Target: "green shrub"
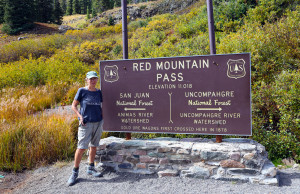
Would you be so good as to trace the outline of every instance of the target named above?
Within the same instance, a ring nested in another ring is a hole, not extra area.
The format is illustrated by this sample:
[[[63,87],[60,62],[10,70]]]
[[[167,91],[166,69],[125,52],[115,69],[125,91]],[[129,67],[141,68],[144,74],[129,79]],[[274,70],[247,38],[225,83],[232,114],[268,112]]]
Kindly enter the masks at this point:
[[[110,17],[109,15],[108,26],[113,26],[115,23],[114,19],[111,15]]]
[[[251,56],[252,82],[256,82],[258,80],[262,80],[267,83],[273,82],[278,74],[279,74],[284,70],[291,70],[299,68],[300,60],[300,56],[297,50],[300,43],[299,35],[300,21],[299,17],[300,11],[300,7],[298,7],[296,11],[286,13],[286,17],[278,21],[275,25],[267,23],[262,27],[256,23],[247,23],[236,33],[231,33],[230,35],[222,37],[219,45],[217,45],[217,49],[218,53],[237,53],[250,52]]]
[[[254,139],[266,146],[267,150],[269,153],[270,159],[274,160],[274,159],[291,157],[299,161],[300,137],[300,75],[299,71],[283,72],[276,78],[275,82],[268,84],[261,82],[257,82],[253,85],[252,90],[253,112],[252,116]]]
[[[241,26],[243,22],[242,21],[243,17],[245,16],[247,12],[256,2],[247,1],[241,0],[223,0],[219,1],[215,1],[216,7],[214,14],[215,16],[216,30],[227,31],[225,32],[231,31],[235,31]]]
[[[1,31],[9,35],[13,35],[18,33],[18,32],[22,30],[22,28],[18,29],[13,29],[9,26],[11,25],[5,24],[3,24]]]
[[[21,32],[21,31],[28,30],[32,29],[34,26],[34,24],[32,23],[27,23],[20,26],[19,24],[19,27],[12,28],[12,26],[6,23],[4,23],[1,30],[3,31],[1,32],[3,32],[10,35],[15,35]]]
[[[281,18],[286,11],[286,10],[290,10],[295,11],[296,7],[300,5],[300,1],[280,0],[262,0],[258,1],[258,6],[250,10],[249,10],[248,14],[249,20],[253,21],[258,22],[263,25],[266,23],[272,23],[276,21]]]
[[[158,31],[156,31],[152,33],[149,39],[149,44],[157,45],[157,46],[161,45],[161,43],[165,40],[166,36],[164,32]]]
[[[276,106],[277,106],[280,113],[279,130],[286,130],[292,132],[298,139],[300,142],[300,85],[300,70],[296,71],[288,72],[282,72],[275,81],[274,92]]]
[[[146,20],[138,20],[130,22],[128,26],[128,30],[132,32],[133,31],[134,31],[139,28],[144,27],[146,27],[148,25],[148,21]]]
[[[300,141],[300,112],[299,114],[300,106],[300,76],[299,71],[285,72],[280,74],[274,83],[268,84],[262,82],[258,82],[253,85],[253,91],[252,95],[253,105],[253,119],[256,121],[254,125],[255,128],[260,128],[262,127],[267,130],[286,130],[294,133]]]
[[[185,56],[198,55],[205,55],[209,54],[209,38],[207,33],[199,33],[199,35],[179,42],[176,45],[177,49],[179,50],[177,55]]]
[[[112,50],[115,55],[119,55],[122,51],[122,46],[121,45],[117,45],[112,49],[114,50]]]
[[[300,143],[297,139],[296,136],[289,132],[283,131],[278,132],[272,131],[267,131],[264,129],[260,129],[255,131],[253,135],[253,139],[264,145],[266,149],[268,152],[268,158],[273,161],[274,160],[288,158],[292,158],[296,160],[296,162],[300,162]]]
[[[187,16],[188,19],[184,20],[184,22],[180,22],[175,28],[176,31],[182,38],[187,39],[185,38],[190,38],[194,35],[200,32],[206,32],[208,27],[208,21],[206,7],[204,6],[198,10],[190,13],[190,16]]]

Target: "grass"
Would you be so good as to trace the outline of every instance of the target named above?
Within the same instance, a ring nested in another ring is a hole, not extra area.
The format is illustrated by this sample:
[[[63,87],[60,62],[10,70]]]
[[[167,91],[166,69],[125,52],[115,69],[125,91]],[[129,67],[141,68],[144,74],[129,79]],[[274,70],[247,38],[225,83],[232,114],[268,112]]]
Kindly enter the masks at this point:
[[[25,32],[22,32],[22,34],[12,35],[9,36],[1,32],[2,26],[2,24],[0,24],[0,50],[2,46],[15,42],[18,42],[18,38],[21,37],[25,37],[27,38],[23,40],[32,40],[37,39],[48,36],[48,35],[53,34],[59,33],[58,29],[58,25],[54,24],[41,23],[37,22],[36,21],[34,29],[33,30]]]
[[[74,154],[75,148],[75,140],[73,132],[69,121],[68,123],[62,116],[56,115],[49,116],[39,115],[31,115],[24,119],[19,120],[5,129],[1,129],[0,136],[0,153],[1,151],[0,160],[0,170],[12,170],[16,172],[26,169],[30,169],[40,165],[46,164],[70,158]]]
[[[86,15],[78,14],[74,15],[66,16],[63,17],[63,25],[67,25],[72,27],[75,28],[82,28],[87,21]]]
[[[49,115],[45,115],[40,112],[46,108],[50,108],[60,101],[64,98],[69,99],[68,95],[75,95],[71,92],[64,95],[68,88],[80,88],[78,84],[67,86],[65,84],[52,86],[26,87],[3,89],[0,93],[1,104],[0,109],[0,159],[0,170],[5,170],[18,172],[26,169],[30,169],[40,165],[52,163],[58,160],[67,160],[73,157],[76,147],[76,141],[78,122],[76,118],[58,114]],[[65,103],[70,104],[70,102]]]
[[[54,163],[56,164],[52,165],[57,168],[62,168],[66,166],[71,162],[68,161],[58,161]]]

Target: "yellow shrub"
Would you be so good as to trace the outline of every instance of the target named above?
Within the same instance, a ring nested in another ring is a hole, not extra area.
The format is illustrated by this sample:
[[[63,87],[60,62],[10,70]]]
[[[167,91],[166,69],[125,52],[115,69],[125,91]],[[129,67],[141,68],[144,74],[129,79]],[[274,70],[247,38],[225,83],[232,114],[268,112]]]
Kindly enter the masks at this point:
[[[7,123],[13,122],[19,119],[28,117],[28,115],[41,111],[48,108],[55,107],[57,103],[59,103],[62,99],[67,97],[73,100],[77,90],[82,83],[77,82],[71,85],[66,82],[61,82],[54,85],[50,85],[34,87],[25,87],[27,88],[22,87],[18,88],[2,89],[0,97],[0,123]]]
[[[52,116],[31,116],[25,119],[20,119],[14,123],[5,126],[5,129],[0,130],[0,170],[5,170],[20,171],[33,168],[40,164],[46,164],[70,158],[73,154],[75,150],[75,146],[74,135],[71,129],[71,123],[66,120],[61,116],[54,115]]]
[[[73,101],[78,89],[81,87],[83,87],[83,84],[78,83],[80,82],[76,82],[71,86],[70,87],[70,88],[66,94],[65,94],[61,103],[62,106],[69,105],[71,105]]]
[[[79,48],[79,53],[78,53],[80,58],[83,62],[90,63],[94,63],[95,60],[99,58],[100,50],[101,52],[100,45],[98,43],[94,42],[85,42],[81,44]]]
[[[116,33],[122,33],[122,23],[118,23],[120,24],[116,24],[114,27],[115,34]]]
[[[64,37],[66,36],[55,34],[57,35],[52,35],[45,37],[37,39],[25,39],[21,41],[13,42],[2,47],[0,47],[0,63],[6,63],[14,61],[20,60],[23,58],[27,58],[31,57],[33,58],[37,58],[41,56],[49,56],[53,54],[57,49],[62,48],[66,45],[67,45],[70,40],[71,39]]]
[[[154,20],[149,22],[145,29],[145,30],[149,32],[152,31],[162,31],[170,28],[171,26],[172,28],[173,22],[169,20],[168,20],[165,18],[164,18],[160,20]]]

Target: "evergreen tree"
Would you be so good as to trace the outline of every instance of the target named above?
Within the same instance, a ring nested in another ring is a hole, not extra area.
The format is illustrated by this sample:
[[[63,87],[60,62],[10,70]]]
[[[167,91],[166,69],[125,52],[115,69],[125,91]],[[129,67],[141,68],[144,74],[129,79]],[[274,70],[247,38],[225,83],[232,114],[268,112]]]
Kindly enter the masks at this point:
[[[31,0],[7,0],[5,4],[4,13],[4,24],[2,30],[6,33],[11,34],[15,34],[21,31],[29,28],[33,26],[33,12],[32,14],[33,1]]]
[[[101,9],[100,7],[100,12],[103,12],[110,9],[113,9],[114,5],[114,0],[99,0],[100,4]]]
[[[67,11],[67,0],[60,0],[60,4],[63,12],[65,15]]]
[[[97,15],[96,12],[95,8],[93,6],[92,11],[92,17],[95,17]]]
[[[5,4],[5,0],[0,0],[0,24],[4,22],[4,12]]]
[[[87,13],[88,11],[90,15],[92,12],[92,0],[87,0]]]
[[[92,12],[94,8],[94,12],[97,13],[101,13],[109,9],[113,9],[114,7],[115,1],[117,0],[92,0]],[[122,1],[120,0],[119,0],[120,2]]]
[[[82,14],[86,14],[87,12],[87,0],[79,0],[80,9],[80,13]]]
[[[67,6],[66,16],[67,15],[72,15],[73,11],[73,0],[69,0]]]
[[[121,0],[115,0],[114,5],[114,7],[121,7]]]
[[[90,17],[91,13],[93,16],[92,11],[92,1],[91,0],[87,0],[87,18],[90,19],[91,15]]]
[[[54,0],[53,16],[52,14],[53,19],[52,19],[54,23],[59,24],[61,24],[63,20],[63,16],[64,14],[62,8],[61,8],[59,0]]]
[[[92,0],[92,15],[96,15],[96,14],[101,12],[101,7],[100,0]]]
[[[90,13],[90,8],[88,6],[87,11],[87,19],[90,19],[91,18]]]
[[[54,22],[52,21],[53,5],[53,0],[36,0],[36,21],[41,22],[47,23],[48,22]]]
[[[81,12],[81,10],[79,0],[73,0],[73,13],[71,14],[80,14]]]

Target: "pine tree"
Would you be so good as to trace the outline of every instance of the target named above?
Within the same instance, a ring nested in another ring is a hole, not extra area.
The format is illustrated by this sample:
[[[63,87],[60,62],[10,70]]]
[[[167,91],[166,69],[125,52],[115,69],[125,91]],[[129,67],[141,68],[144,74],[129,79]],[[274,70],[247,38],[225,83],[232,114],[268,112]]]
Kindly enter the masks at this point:
[[[115,0],[114,5],[114,7],[121,7],[121,0]]]
[[[48,22],[54,22],[52,21],[53,5],[53,0],[36,0],[36,21],[41,22],[47,23]]]
[[[62,8],[61,8],[59,0],[54,0],[54,5],[52,17],[54,19],[52,19],[54,23],[59,24],[61,24],[63,20],[63,16],[64,14]]]
[[[91,18],[90,13],[90,8],[88,6],[87,11],[87,19],[90,19]]]
[[[69,0],[67,6],[66,16],[67,15],[72,15],[73,11],[73,0]]]
[[[114,6],[114,1],[112,0],[95,0],[98,1],[98,5],[97,3],[98,8],[96,10],[100,12],[103,12],[109,9],[112,9]]]
[[[15,34],[21,31],[29,28],[33,26],[33,12],[32,14],[33,1],[31,0],[7,0],[5,5],[4,12],[4,24],[2,30],[6,33],[11,34]]]
[[[92,1],[91,0],[87,0],[87,18],[90,19],[91,17],[91,13],[93,16],[92,11]]]
[[[81,12],[81,10],[79,0],[73,0],[73,13],[71,14],[80,14]]]
[[[64,14],[66,14],[67,10],[67,0],[60,0],[60,4]]]
[[[92,0],[92,15],[96,15],[96,14],[101,12],[101,9],[100,0]]]
[[[91,14],[92,12],[92,0],[87,0],[87,13]]]
[[[92,11],[92,17],[95,17],[97,14],[95,8],[93,6]]]
[[[5,0],[0,0],[0,24],[4,22],[4,12],[5,4]]]
[[[82,14],[86,14],[87,10],[87,0],[79,0],[80,12]]]

